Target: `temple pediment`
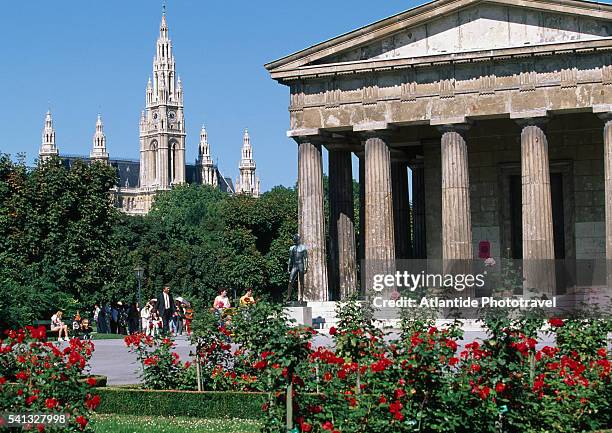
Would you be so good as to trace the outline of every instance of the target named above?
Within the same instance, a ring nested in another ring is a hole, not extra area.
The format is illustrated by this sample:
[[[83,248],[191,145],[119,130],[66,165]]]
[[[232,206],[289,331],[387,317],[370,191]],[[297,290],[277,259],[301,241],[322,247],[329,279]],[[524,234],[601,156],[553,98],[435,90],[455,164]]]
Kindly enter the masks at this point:
[[[346,34],[266,65],[271,72],[356,62],[386,61],[421,57],[460,54],[490,50],[530,48],[536,46],[612,39],[612,6],[582,1],[566,1],[525,0],[519,1],[495,0],[437,0]]]

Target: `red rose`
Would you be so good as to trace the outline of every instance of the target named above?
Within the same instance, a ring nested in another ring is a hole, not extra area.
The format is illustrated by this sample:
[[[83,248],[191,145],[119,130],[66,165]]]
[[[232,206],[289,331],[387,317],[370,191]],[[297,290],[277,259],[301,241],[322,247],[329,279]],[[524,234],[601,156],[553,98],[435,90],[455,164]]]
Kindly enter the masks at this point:
[[[345,379],[347,375],[346,371],[344,370],[339,370],[337,374],[338,378],[343,379]]]
[[[88,423],[88,421],[84,416],[80,415],[81,416],[77,416],[75,420],[80,426],[81,430],[83,430]]]
[[[300,426],[301,431],[304,432],[308,432],[312,431],[312,425],[306,422],[303,422]]]
[[[488,398],[489,395],[491,390],[489,387],[485,386],[484,386],[480,389],[479,394],[480,398],[484,400]]]
[[[604,358],[608,357],[607,356],[607,349],[602,347],[603,348],[598,349],[597,353],[599,357]]]
[[[384,404],[388,401],[387,400],[384,395],[383,397],[382,394],[379,399],[379,404]]]
[[[38,424],[37,427],[37,431],[40,433],[44,432],[45,428],[45,425],[43,424]]]
[[[448,362],[450,366],[452,366],[456,365],[459,361],[459,359],[455,357],[451,357]]]
[[[549,320],[549,324],[554,327],[560,327],[564,326],[564,322],[562,319],[558,318],[552,318],[550,319]]]
[[[261,370],[267,367],[267,361],[263,360],[262,360],[257,362],[252,366],[256,369]]]
[[[45,401],[45,406],[49,409],[53,409],[58,403],[58,401],[54,398],[47,398]]]
[[[326,381],[331,381],[333,379],[333,375],[329,372],[325,372],[323,376],[323,379]]]
[[[333,424],[329,421],[325,421],[322,425],[322,429],[325,430],[332,431],[333,429]]]
[[[95,378],[91,377],[90,376],[87,380],[87,382],[89,385],[90,386],[95,386],[97,382]]]
[[[329,330],[329,334],[333,336],[334,335],[336,335],[337,331],[338,330],[334,327],[331,327]]]
[[[2,376],[0,376],[0,385],[4,385],[6,382],[6,378]]]
[[[402,389],[396,389],[394,395],[395,399],[400,399],[400,398],[405,396],[406,394],[406,392]]]
[[[504,383],[498,382],[495,387],[495,389],[496,393],[500,394],[501,393],[506,389],[506,385]]]
[[[85,404],[87,408],[91,410],[95,410],[99,405],[101,400],[99,395],[94,395],[92,398],[91,396],[87,398]]]
[[[269,405],[267,402],[263,404],[261,408],[262,410],[262,411],[266,412],[268,410],[269,406]]]

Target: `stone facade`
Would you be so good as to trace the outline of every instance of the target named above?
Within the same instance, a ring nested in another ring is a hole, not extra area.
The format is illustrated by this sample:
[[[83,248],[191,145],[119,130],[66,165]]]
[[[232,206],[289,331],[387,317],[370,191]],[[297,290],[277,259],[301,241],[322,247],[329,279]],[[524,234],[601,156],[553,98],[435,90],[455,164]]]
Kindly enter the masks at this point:
[[[174,186],[186,183],[212,185],[226,192],[246,194],[258,197],[260,193],[260,181],[256,174],[256,167],[249,135],[246,130],[243,138],[242,157],[239,166],[240,175],[235,186],[230,178],[222,175],[211,157],[211,150],[206,129],[202,127],[195,164],[188,164],[185,157],[186,145],[185,115],[183,101],[183,84],[177,74],[172,42],[170,38],[165,11],[162,16],[153,64],[153,73],[147,84],[145,94],[145,109],[141,114],[139,127],[140,135],[140,157],[138,161],[109,158],[102,120],[99,114],[90,157],[61,155],[65,165],[70,166],[74,159],[83,159],[91,161],[103,161],[117,168],[119,180],[117,186],[113,189],[118,207],[128,214],[145,214],[150,210],[157,192],[170,189]],[[49,111],[46,116],[39,156],[42,160],[59,154],[51,115]]]
[[[597,259],[612,258],[612,210],[605,199],[612,191],[609,180],[612,100],[612,6],[576,0],[527,0],[516,4],[502,0],[435,0],[424,5],[322,43],[265,65],[273,79],[290,88],[290,137],[317,142],[332,152],[354,152],[360,159],[360,182],[366,183],[362,216],[365,248],[358,255],[357,260],[389,260],[399,250],[397,236],[408,237],[410,257],[448,260],[478,258],[481,243],[489,244],[492,257],[508,257],[533,261]],[[407,195],[404,186],[390,180],[390,167],[405,161],[412,173],[412,219],[392,215],[400,210],[395,194]],[[555,291],[554,274],[547,281],[539,267],[537,285]],[[304,242],[321,243],[321,239],[306,238]],[[330,183],[330,198],[335,188],[343,188]],[[525,269],[526,286],[532,283]],[[300,194],[308,186],[298,183]]]

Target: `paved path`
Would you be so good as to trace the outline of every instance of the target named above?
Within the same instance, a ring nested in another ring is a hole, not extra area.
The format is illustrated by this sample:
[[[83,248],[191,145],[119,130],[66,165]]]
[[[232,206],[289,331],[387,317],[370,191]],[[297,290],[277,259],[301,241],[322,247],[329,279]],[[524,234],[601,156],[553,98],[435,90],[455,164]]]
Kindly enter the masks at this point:
[[[98,374],[108,376],[108,385],[115,385],[134,384],[139,383],[139,371],[140,367],[134,354],[130,353],[122,339],[116,339],[114,340],[94,340],[95,348],[91,361],[91,370],[92,374]],[[186,337],[179,336],[176,341],[176,346],[175,350],[180,356],[183,361],[189,360],[189,354],[192,349]],[[487,336],[481,331],[465,331],[464,341],[460,342],[458,351],[462,350],[464,344],[472,341],[477,338],[481,339]],[[323,334],[316,336],[314,342],[314,346],[331,345],[331,341],[328,335]],[[541,339],[538,346],[540,348],[545,345],[552,345],[550,338],[546,337]]]

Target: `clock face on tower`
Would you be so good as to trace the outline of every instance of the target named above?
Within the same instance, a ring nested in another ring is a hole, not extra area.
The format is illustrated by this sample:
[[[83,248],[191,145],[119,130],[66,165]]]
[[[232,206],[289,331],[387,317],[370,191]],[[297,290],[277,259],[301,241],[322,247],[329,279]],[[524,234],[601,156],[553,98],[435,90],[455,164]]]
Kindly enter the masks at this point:
[[[157,111],[154,111],[152,115],[154,121],[157,122],[158,120],[158,116],[159,118]]]
[[[176,113],[173,111],[169,111],[168,113],[168,117],[170,121],[174,121],[176,117]]]

